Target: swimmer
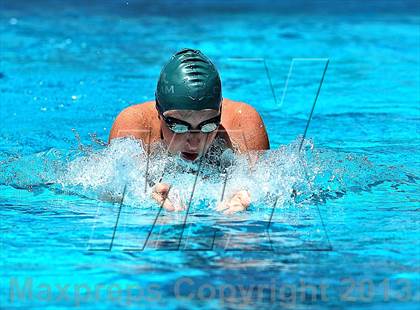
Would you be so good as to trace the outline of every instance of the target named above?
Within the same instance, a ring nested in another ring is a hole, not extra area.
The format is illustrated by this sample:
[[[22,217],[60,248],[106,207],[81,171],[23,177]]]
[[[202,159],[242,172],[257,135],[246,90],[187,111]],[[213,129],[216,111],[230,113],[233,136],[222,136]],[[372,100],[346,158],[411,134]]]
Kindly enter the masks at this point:
[[[155,95],[155,100],[131,106],[123,110],[117,117],[112,127],[109,138],[109,143],[113,139],[123,137],[133,137],[140,140],[146,145],[161,140],[171,154],[179,154],[181,158],[187,161],[197,161],[205,154],[209,147],[216,138],[222,138],[227,147],[238,153],[269,149],[269,139],[262,118],[254,108],[246,103],[233,101],[222,97],[221,79],[215,66],[201,51],[190,49],[183,49],[171,57],[169,61],[163,68],[160,74]],[[250,195],[248,191],[242,190],[218,205],[217,210],[226,213],[232,213],[244,210],[250,205]],[[170,184],[159,183],[154,186],[152,197],[168,211],[174,211],[183,210],[185,206],[173,203],[168,198]]]

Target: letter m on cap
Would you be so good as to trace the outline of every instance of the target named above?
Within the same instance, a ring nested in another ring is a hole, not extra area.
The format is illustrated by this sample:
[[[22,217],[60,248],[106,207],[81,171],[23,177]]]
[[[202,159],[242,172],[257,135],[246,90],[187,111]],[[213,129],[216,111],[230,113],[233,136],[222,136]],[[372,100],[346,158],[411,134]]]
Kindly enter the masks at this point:
[[[168,86],[169,85],[166,85],[162,86],[162,91],[164,94],[168,94],[170,93],[174,94],[174,85]]]

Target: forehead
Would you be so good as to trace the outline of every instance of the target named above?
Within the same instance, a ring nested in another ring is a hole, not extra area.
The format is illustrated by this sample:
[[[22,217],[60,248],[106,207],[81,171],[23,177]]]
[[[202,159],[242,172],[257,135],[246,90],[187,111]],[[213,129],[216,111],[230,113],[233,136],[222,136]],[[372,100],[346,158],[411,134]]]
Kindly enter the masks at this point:
[[[198,123],[214,117],[218,115],[219,111],[218,110],[210,109],[205,109],[203,110],[169,110],[164,112],[164,116],[169,117],[177,118],[178,119],[193,123],[198,122]]]

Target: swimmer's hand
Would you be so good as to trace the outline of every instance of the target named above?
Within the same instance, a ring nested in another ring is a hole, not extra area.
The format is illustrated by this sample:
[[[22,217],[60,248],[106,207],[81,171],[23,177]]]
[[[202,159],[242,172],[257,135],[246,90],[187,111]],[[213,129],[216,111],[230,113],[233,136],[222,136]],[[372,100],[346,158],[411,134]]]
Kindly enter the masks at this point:
[[[185,209],[184,205],[180,199],[176,199],[179,201],[176,201],[172,202],[168,197],[171,187],[169,184],[163,183],[157,183],[154,187],[152,193],[152,198],[156,201],[161,205],[162,205],[165,210],[170,211],[181,211]]]
[[[251,202],[250,194],[249,192],[245,190],[241,190],[232,196],[228,199],[219,203],[217,207],[216,206],[216,210],[224,213],[225,214],[231,214],[242,211],[246,210],[249,206]]]

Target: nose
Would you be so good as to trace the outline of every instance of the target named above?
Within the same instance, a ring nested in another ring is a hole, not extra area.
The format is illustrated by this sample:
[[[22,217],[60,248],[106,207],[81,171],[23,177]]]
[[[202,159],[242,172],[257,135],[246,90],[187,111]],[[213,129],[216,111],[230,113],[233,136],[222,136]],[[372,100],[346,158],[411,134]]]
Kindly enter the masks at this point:
[[[193,152],[197,152],[201,150],[199,150],[200,144],[203,138],[204,138],[200,132],[189,132],[188,135],[187,139],[187,143],[189,151]]]

